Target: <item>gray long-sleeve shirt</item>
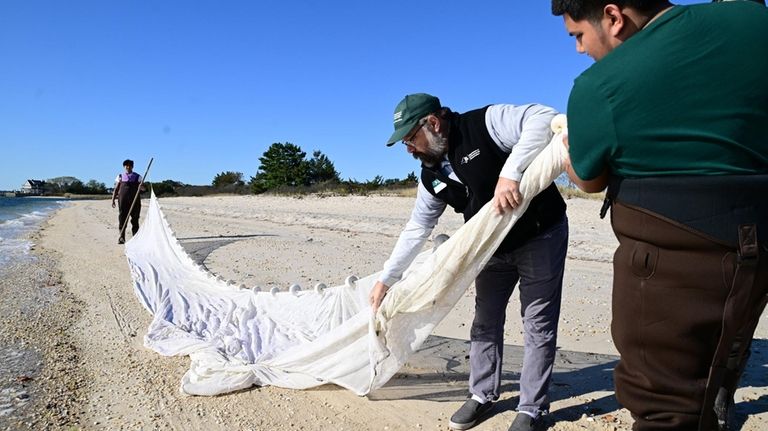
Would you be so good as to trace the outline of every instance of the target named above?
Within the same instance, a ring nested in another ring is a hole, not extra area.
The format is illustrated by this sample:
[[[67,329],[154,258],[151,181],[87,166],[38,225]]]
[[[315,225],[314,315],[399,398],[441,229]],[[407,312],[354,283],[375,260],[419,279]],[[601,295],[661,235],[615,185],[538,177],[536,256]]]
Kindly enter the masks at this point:
[[[488,106],[485,119],[487,129],[494,142],[509,155],[498,176],[520,182],[523,172],[535,157],[549,142],[553,134],[550,127],[551,120],[558,113],[553,109],[544,105],[534,104],[520,105],[499,104]],[[390,286],[401,279],[403,273],[421,250],[445,209],[447,204],[427,191],[420,182],[417,191],[416,201],[409,220],[400,235],[396,244],[379,277],[379,281]],[[442,173],[459,182],[447,158],[443,159],[440,168]]]

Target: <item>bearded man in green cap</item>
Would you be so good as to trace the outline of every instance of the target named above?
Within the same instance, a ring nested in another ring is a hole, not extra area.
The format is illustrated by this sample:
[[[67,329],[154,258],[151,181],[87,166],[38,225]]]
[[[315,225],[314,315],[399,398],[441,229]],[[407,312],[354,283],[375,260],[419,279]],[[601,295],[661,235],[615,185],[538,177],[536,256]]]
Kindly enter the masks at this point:
[[[414,209],[371,294],[370,300],[374,311],[378,309],[389,287],[397,282],[423,246],[446,207],[450,206],[468,220],[490,201],[498,212],[510,211],[521,204],[523,198],[518,189],[523,172],[534,158],[549,142],[552,136],[550,123],[557,111],[538,104],[516,105],[492,105],[460,114],[442,106],[438,98],[424,93],[406,95],[394,111],[394,132],[386,145],[402,141],[409,153],[423,165]],[[542,423],[541,418],[549,409],[548,391],[554,362],[568,230],[564,201],[552,183],[534,199],[476,279],[475,315],[471,330],[469,396],[466,402],[451,418],[449,427],[459,430],[469,429],[491,410],[500,393],[506,306],[516,284],[520,282],[521,313],[524,331],[524,358],[520,381],[520,397],[517,416],[510,429],[516,431],[533,430]]]

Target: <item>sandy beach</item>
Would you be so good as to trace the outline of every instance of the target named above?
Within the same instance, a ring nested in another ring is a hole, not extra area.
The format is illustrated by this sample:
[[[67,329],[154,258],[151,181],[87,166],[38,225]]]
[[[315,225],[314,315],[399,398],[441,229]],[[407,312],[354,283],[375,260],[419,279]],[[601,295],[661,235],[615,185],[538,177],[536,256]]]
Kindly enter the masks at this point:
[[[448,317],[438,326],[422,351],[385,387],[364,398],[332,385],[301,391],[271,387],[255,388],[215,397],[193,397],[179,393],[179,381],[189,366],[189,358],[161,356],[143,346],[143,337],[152,318],[136,299],[122,246],[117,246],[117,214],[107,201],[80,201],[59,210],[33,238],[39,260],[34,269],[17,268],[2,283],[2,310],[14,310],[13,301],[46,301],[50,304],[5,314],[0,334],[6,342],[27,345],[41,366],[16,377],[19,386],[29,387],[29,401],[13,415],[0,418],[0,429],[43,429],[248,430],[448,430],[448,419],[466,397],[467,351],[474,293],[470,288]],[[288,288],[293,282],[307,287],[319,282],[337,286],[350,274],[363,276],[380,270],[410,213],[414,198],[385,196],[318,197],[217,196],[201,198],[161,198],[161,206],[184,248],[211,271],[249,286]],[[631,419],[614,399],[610,374],[618,355],[610,338],[611,260],[616,244],[608,219],[599,219],[600,200],[572,199],[567,201],[570,233],[558,346],[560,350],[552,385],[552,410],[547,423],[553,430],[629,430]],[[758,327],[749,366],[736,397],[737,419],[745,431],[768,429],[768,318],[764,313]],[[515,415],[522,329],[519,317],[519,301],[516,292],[507,309],[504,394],[491,416],[474,429],[506,430]],[[452,233],[463,223],[459,215],[446,213],[434,233]]]

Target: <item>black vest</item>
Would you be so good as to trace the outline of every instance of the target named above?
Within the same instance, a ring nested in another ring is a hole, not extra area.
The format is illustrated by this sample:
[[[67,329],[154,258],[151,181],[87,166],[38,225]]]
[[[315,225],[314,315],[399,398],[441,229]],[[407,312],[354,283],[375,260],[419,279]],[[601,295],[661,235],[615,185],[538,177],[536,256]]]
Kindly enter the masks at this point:
[[[421,180],[426,189],[434,196],[445,202],[457,212],[462,213],[466,222],[493,198],[499,174],[509,154],[500,149],[490,136],[485,121],[486,107],[461,114],[450,113],[449,121],[450,125],[448,160],[461,183],[448,178],[435,169],[429,168],[422,165]],[[511,230],[496,252],[506,252],[518,247],[561,220],[565,213],[566,206],[553,182],[532,200],[529,207]]]

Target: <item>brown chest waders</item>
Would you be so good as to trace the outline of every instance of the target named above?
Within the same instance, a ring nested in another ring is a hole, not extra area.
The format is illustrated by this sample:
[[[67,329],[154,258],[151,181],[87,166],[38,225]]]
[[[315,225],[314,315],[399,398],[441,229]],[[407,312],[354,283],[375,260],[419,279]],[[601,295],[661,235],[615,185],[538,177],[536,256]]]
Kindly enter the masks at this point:
[[[768,186],[768,175],[739,175],[718,177],[662,177],[635,179],[612,178],[601,214],[603,215],[615,200],[627,207],[665,219],[686,231],[707,237],[711,241],[731,250],[729,261],[733,275],[729,283],[724,279],[725,292],[718,334],[714,334],[715,345],[701,401],[698,430],[728,429],[734,394],[749,357],[752,338],[760,317],[768,302],[768,277],[766,273],[768,254],[768,200],[764,199]]]

